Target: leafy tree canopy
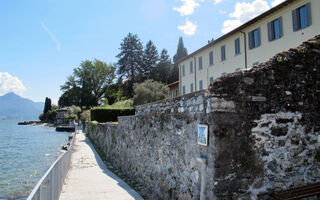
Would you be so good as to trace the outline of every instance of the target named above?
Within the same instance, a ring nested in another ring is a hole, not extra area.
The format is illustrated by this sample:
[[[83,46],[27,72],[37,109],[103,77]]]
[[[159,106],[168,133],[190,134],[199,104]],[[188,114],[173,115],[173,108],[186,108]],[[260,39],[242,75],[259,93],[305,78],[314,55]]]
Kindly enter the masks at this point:
[[[67,82],[60,87],[63,93],[59,100],[59,105],[60,107],[73,105],[89,107],[98,105],[101,100],[105,94],[106,88],[112,84],[115,78],[115,68],[111,65],[107,65],[106,63],[96,59],[93,61],[86,60],[81,62],[80,66],[74,69],[73,74],[67,78]]]
[[[167,98],[169,93],[169,88],[165,85],[159,82],[149,79],[142,83],[136,84],[134,86],[134,105],[139,105],[148,103]]]

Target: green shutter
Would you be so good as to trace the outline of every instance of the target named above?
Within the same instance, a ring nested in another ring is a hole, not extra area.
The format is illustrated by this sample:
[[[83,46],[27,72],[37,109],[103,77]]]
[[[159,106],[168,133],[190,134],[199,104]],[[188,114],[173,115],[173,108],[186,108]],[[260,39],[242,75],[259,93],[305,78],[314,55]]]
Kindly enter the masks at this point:
[[[252,37],[253,32],[252,31],[248,33],[249,47],[251,50],[253,47],[253,35]]]
[[[280,16],[279,19],[279,25],[280,37],[284,36],[283,35],[283,29],[282,16]]]
[[[258,41],[258,46],[257,47],[261,45],[261,30],[260,32],[261,28],[260,27],[256,30],[258,30],[258,38],[259,36]]]
[[[310,2],[306,4],[307,16],[308,25],[309,27],[312,23],[311,10],[311,3]]]
[[[293,29],[294,32],[298,30],[299,29],[298,26],[298,9],[296,9],[292,11],[292,15]]]
[[[274,39],[273,36],[273,24],[274,23],[270,22],[267,24],[268,30],[268,40],[271,41]]]

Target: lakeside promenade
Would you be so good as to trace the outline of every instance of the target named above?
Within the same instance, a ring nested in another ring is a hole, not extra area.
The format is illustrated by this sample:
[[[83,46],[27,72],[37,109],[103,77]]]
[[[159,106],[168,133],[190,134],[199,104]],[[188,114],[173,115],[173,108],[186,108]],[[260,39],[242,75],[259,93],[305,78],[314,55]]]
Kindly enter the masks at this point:
[[[111,200],[134,200],[132,199],[140,200],[144,199],[140,195],[122,180],[108,169],[98,154],[89,140],[85,136],[83,132],[79,131],[76,136],[73,150],[71,160],[70,167],[60,196],[60,200],[89,200],[87,199],[104,200],[106,199]]]

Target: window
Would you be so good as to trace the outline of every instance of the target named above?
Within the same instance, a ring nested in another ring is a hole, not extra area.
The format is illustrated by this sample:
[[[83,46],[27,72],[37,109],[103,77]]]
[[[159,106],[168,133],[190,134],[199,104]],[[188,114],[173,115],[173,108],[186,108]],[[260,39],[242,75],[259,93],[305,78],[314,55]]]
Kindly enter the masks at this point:
[[[292,11],[293,29],[293,31],[297,31],[311,25],[312,24],[311,17],[311,7],[310,2]]]
[[[236,71],[240,71],[242,69],[239,67],[234,70]]]
[[[202,70],[202,56],[201,56],[198,58],[199,62],[199,70]]]
[[[183,88],[183,95],[186,94],[186,89],[184,85]]]
[[[194,91],[193,87],[193,83],[191,83],[190,86],[190,92],[192,93]]]
[[[185,65],[183,65],[182,68],[182,76],[185,76]]]
[[[210,51],[209,54],[209,66],[213,65],[213,51]]]
[[[193,72],[193,63],[194,62],[190,61],[190,74],[194,73]]]
[[[235,39],[235,55],[239,55],[240,53],[240,38],[236,38],[238,39]]]
[[[214,77],[210,77],[210,84],[212,84],[214,79]]]
[[[281,37],[282,37],[283,33],[282,26],[282,17],[280,17],[276,19],[271,22],[270,22],[267,24],[268,28],[268,40],[271,41],[278,39]]]
[[[226,54],[225,49],[225,45],[221,46],[221,61],[222,61],[226,60]]]
[[[201,79],[199,82],[199,90],[203,90],[203,81]]]
[[[250,32],[249,33],[249,48],[252,49],[260,46],[261,42],[260,32],[260,28],[258,28]]]

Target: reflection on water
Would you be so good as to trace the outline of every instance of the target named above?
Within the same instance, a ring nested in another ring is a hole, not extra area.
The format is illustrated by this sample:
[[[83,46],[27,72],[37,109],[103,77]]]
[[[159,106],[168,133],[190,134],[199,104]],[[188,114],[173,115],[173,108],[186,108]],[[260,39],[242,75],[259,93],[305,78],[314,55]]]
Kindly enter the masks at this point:
[[[64,132],[55,132],[54,128],[39,126],[18,126],[17,121],[11,120],[0,120],[0,200],[9,199],[26,199],[27,196],[46,171],[61,153],[60,148],[61,145],[67,142],[67,137],[68,133]]]

